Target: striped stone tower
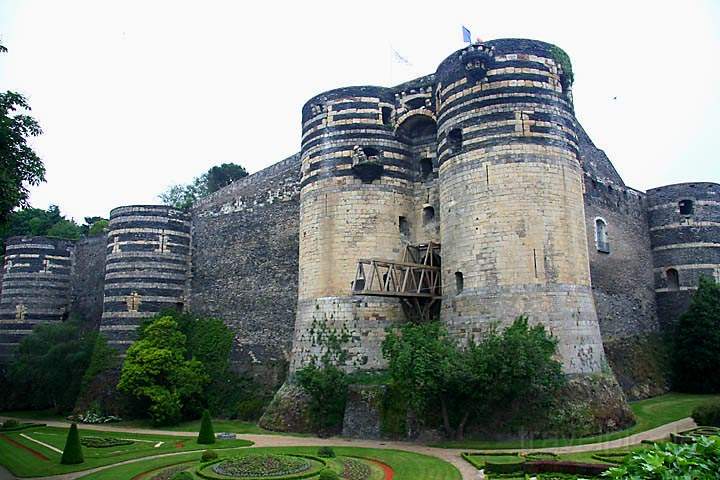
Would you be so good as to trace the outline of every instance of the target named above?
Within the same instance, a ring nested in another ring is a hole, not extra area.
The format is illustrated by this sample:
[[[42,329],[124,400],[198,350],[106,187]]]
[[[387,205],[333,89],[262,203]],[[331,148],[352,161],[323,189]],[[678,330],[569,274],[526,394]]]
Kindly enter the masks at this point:
[[[110,214],[107,249],[103,312],[100,330],[108,339],[108,343],[124,352],[136,338],[135,331],[142,320],[166,309],[184,309],[190,258],[190,221],[186,213],[167,206],[124,206],[112,210]]]
[[[559,348],[566,373],[591,373],[601,371],[605,358],[591,288],[583,203],[582,174],[569,87],[569,60],[557,47],[540,41],[508,39],[472,45],[449,56],[437,69],[438,137],[442,255],[444,296],[441,317],[451,332],[463,338],[480,336],[494,322],[508,322],[522,313],[528,315],[531,322],[545,324],[559,339]]]
[[[708,183],[697,182],[671,185],[648,190],[648,217],[654,266],[655,287],[659,320],[671,332],[673,324],[689,305],[690,300],[699,283],[699,277],[703,275],[720,282],[720,184]]]
[[[408,145],[395,137],[393,122],[396,98],[390,89],[371,87],[353,87],[323,93],[308,101],[303,109],[302,168],[300,218],[298,303],[292,355],[291,371],[301,367],[322,353],[323,333],[346,332],[350,338],[346,345],[349,357],[346,367],[350,369],[377,369],[383,365],[380,349],[386,327],[405,317],[398,298],[366,297],[352,296],[351,289],[359,258],[398,258],[403,248],[400,219],[409,219],[414,215],[412,183],[416,175]]]
[[[14,237],[7,240],[0,304],[0,361],[7,360],[22,338],[30,334],[34,326],[49,323],[59,323],[67,318],[71,291],[70,280],[73,264],[74,242],[66,240],[35,236],[37,237]]]

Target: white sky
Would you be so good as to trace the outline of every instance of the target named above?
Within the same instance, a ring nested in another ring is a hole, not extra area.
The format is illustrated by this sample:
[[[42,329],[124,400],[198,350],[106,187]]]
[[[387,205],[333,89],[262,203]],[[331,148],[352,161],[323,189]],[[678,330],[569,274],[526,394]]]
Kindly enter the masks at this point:
[[[365,84],[390,85],[433,72],[441,60],[463,45],[460,30],[462,23],[483,40],[511,37],[535,38],[557,44],[568,52],[574,64],[576,114],[598,147],[605,150],[628,185],[641,189],[686,181],[720,181],[720,0],[634,1],[455,1],[421,2],[361,1],[346,2],[154,1],[0,0],[0,40],[10,51],[0,56],[0,90],[16,90],[26,95],[45,133],[32,143],[47,167],[47,183],[32,189],[31,203],[43,208],[54,202],[69,216],[107,215],[111,208],[125,204],[158,202],[156,195],[173,183],[185,183],[218,163],[236,161],[253,173],[299,150],[301,105],[312,96],[330,88]],[[412,68],[390,65],[390,45],[414,64]]]

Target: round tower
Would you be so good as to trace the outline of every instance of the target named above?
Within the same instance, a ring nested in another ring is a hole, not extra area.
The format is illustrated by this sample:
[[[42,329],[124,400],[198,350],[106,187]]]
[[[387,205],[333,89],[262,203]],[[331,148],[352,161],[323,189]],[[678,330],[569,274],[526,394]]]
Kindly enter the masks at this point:
[[[335,333],[345,336],[344,347],[348,354],[344,366],[349,369],[374,369],[383,365],[380,349],[386,326],[405,317],[398,298],[352,296],[352,290],[359,259],[400,259],[404,250],[403,236],[409,231],[408,222],[415,213],[413,205],[413,183],[419,168],[412,162],[409,144],[397,139],[394,132],[396,116],[394,93],[388,89],[372,87],[349,87],[320,94],[307,102],[302,111],[302,173],[300,207],[298,304],[291,365],[293,371],[322,355],[326,336]]]
[[[655,188],[647,191],[649,225],[654,268],[655,289],[658,308],[658,316],[663,327],[670,330],[677,319],[689,307],[690,300],[698,285],[700,276],[706,276],[720,282],[720,184],[703,182],[677,184]]]
[[[28,336],[36,325],[60,322],[68,318],[71,287],[71,277],[74,249],[74,242],[60,239],[37,236],[33,237],[13,237],[7,240],[0,300],[0,361],[8,359],[23,337]]]
[[[584,213],[582,176],[570,89],[572,74],[568,56],[559,48],[540,41],[507,39],[472,45],[449,56],[437,70],[438,149],[441,214],[440,236],[442,245],[443,301],[441,317],[452,333],[464,338],[480,336],[494,322],[508,323],[521,314],[527,315],[532,323],[544,323],[559,340],[559,350],[566,373],[590,373],[600,371],[605,359],[591,290]]]
[[[188,214],[168,206],[123,206],[110,211],[106,264],[103,313],[99,330],[108,338],[109,344],[122,351],[126,350],[135,338],[135,331],[142,320],[166,309],[183,309],[190,262],[190,223]]]

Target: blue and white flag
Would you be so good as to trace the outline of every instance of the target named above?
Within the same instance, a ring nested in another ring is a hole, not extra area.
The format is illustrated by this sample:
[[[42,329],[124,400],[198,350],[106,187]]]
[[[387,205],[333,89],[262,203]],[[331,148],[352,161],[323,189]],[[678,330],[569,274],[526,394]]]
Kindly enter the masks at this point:
[[[471,37],[471,33],[469,29],[468,29],[464,26],[462,26],[463,41],[466,43],[470,43],[472,42]]]

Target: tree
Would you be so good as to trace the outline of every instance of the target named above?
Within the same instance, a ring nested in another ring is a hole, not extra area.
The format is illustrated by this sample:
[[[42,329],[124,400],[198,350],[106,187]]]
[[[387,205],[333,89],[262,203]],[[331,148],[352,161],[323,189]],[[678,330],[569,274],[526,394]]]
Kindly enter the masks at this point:
[[[139,339],[128,349],[118,385],[119,389],[135,398],[148,413],[156,425],[170,424],[175,423],[181,419],[184,405],[200,395],[203,388],[209,380],[200,361],[186,358],[186,335],[181,332],[177,322],[170,317],[165,316],[156,319],[141,329]]]
[[[9,383],[12,389],[12,395],[16,408],[30,408],[39,409],[52,407],[57,411],[67,411],[72,409],[80,389],[84,373],[89,365],[96,339],[96,332],[82,332],[78,320],[73,319],[59,324],[36,325],[33,333],[22,339],[13,362],[9,368]]]
[[[61,459],[61,464],[70,465],[83,463],[84,459],[79,434],[76,423],[72,423],[70,427]]]
[[[197,444],[214,444],[216,440],[213,427],[212,422],[209,411],[207,409],[203,411],[200,428],[197,440]]]
[[[164,204],[172,206],[179,209],[187,210],[198,200],[228,185],[238,179],[248,175],[247,171],[242,166],[232,163],[225,163],[210,168],[207,172],[196,178],[190,183],[186,185],[176,185],[172,186],[158,196]]]
[[[77,225],[72,219],[68,219],[62,215],[58,206],[54,205],[50,205],[47,210],[29,207],[11,212],[7,217],[7,221],[3,224],[0,224],[0,239],[2,240],[3,246],[6,239],[13,236],[30,235],[51,236],[70,239],[78,239],[83,233],[83,228]]]
[[[720,285],[710,278],[702,276],[699,281],[698,289],[693,296],[688,310],[680,316],[676,329],[675,338],[675,347],[673,352],[674,362],[674,387],[682,391],[702,393],[720,392],[720,330]]]
[[[24,96],[14,92],[8,91],[0,94],[0,223],[4,223],[12,210],[19,206],[26,206],[29,193],[27,185],[37,185],[45,180],[45,168],[41,160],[27,143],[30,137],[37,136],[42,133],[40,126],[32,117],[22,112],[31,110]]]
[[[388,359],[389,371],[393,383],[402,391],[412,412],[425,417],[438,412],[447,435],[462,439],[469,420],[474,416],[488,417],[503,412],[511,412],[517,417],[531,417],[550,405],[556,393],[565,382],[560,363],[554,359],[558,342],[549,335],[542,325],[529,327],[527,317],[519,317],[502,332],[493,326],[478,343],[471,342],[462,350],[449,336],[444,326],[438,322],[419,324],[409,323],[388,334],[382,346],[384,357]]]

